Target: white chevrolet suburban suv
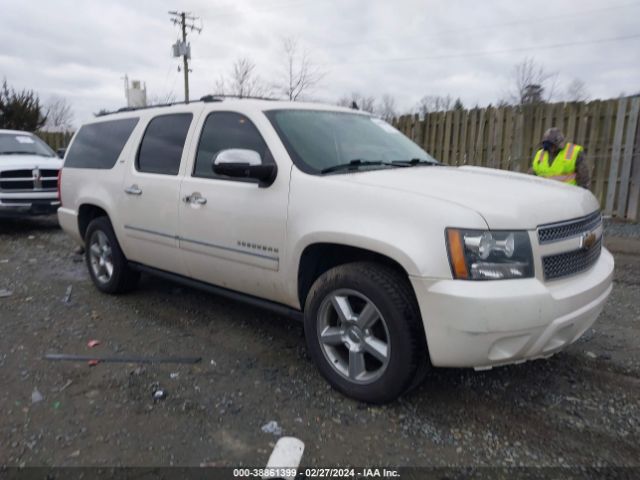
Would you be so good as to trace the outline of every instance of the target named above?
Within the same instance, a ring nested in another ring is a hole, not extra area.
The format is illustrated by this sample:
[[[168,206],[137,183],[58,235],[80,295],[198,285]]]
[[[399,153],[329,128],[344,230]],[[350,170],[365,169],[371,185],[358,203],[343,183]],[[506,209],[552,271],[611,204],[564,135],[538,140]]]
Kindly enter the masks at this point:
[[[594,323],[612,289],[613,257],[602,245],[602,222],[597,199],[585,189],[527,175],[476,167],[448,167],[440,164],[389,124],[363,112],[315,104],[207,97],[199,102],[118,112],[99,117],[78,130],[68,150],[61,178],[61,208],[57,211],[62,228],[86,248],[86,262],[95,287],[110,294],[133,288],[140,272],[148,272],[303,319],[308,350],[323,376],[338,390],[357,399],[378,403],[390,401],[421,381],[430,366],[488,368],[552,355],[578,339]]]
[[[0,214],[39,214],[54,213],[60,204],[58,198],[58,178],[59,172],[62,167],[62,161],[46,143],[30,132],[0,129]]]

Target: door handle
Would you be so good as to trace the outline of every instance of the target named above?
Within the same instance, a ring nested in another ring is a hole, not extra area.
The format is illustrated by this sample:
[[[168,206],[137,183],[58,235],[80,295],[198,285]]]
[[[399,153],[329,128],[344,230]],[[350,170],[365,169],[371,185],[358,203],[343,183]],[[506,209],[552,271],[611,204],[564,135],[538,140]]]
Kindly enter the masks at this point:
[[[206,198],[201,196],[198,192],[195,192],[190,195],[183,197],[183,201],[187,203],[198,205],[203,205],[207,203],[207,199]]]
[[[137,184],[134,184],[124,189],[124,192],[131,195],[136,195],[138,196],[142,194],[142,191]]]

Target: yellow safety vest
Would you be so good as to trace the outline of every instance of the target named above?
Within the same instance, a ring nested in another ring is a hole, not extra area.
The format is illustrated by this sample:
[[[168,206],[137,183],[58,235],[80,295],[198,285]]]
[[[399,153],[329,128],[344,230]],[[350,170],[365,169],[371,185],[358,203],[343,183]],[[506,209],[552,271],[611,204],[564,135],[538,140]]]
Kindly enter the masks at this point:
[[[534,173],[538,176],[563,182],[573,185],[577,185],[576,176],[576,161],[583,147],[579,145],[570,143],[566,143],[564,148],[558,152],[552,164],[549,166],[549,153],[543,149],[538,150],[534,157],[533,164]]]

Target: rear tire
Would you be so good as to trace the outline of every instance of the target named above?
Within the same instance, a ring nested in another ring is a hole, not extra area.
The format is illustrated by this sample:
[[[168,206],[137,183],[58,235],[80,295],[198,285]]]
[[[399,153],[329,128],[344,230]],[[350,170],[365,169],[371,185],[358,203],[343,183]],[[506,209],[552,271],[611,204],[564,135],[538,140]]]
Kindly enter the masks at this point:
[[[101,292],[112,294],[127,292],[135,288],[141,274],[130,267],[119,245],[111,224],[108,218],[103,216],[91,221],[85,233],[85,260],[93,283]]]
[[[334,388],[346,395],[370,403],[386,403],[395,399],[414,385],[414,381],[429,367],[425,335],[415,296],[406,276],[392,268],[379,264],[367,262],[357,262],[336,267],[321,275],[312,286],[305,303],[305,335],[309,352],[321,373]]]

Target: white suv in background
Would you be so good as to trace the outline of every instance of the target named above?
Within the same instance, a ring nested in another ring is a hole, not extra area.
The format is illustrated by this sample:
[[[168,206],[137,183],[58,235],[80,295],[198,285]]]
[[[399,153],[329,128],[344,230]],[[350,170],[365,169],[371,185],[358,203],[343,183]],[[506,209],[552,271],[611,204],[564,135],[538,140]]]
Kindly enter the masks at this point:
[[[46,143],[36,136],[29,132],[14,130],[0,130],[0,215],[4,213],[18,213],[37,214],[54,213],[60,204],[58,200],[58,175],[63,162]]]
[[[390,125],[364,112],[313,104],[208,97],[199,102],[121,112],[98,117],[78,130],[69,148],[62,175],[62,206],[58,211],[60,225],[75,239],[86,246],[86,260],[93,283],[103,292],[114,293],[133,288],[140,272],[148,272],[303,319],[307,346],[321,373],[335,388],[355,398],[371,402],[388,402],[420,382],[429,367],[472,367],[480,369],[549,356],[577,340],[595,321],[612,289],[613,257],[602,246],[602,223],[597,199],[585,189],[520,174],[483,168],[443,166]]]

